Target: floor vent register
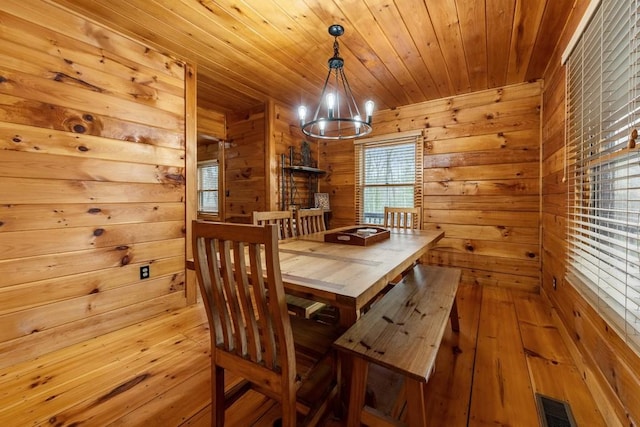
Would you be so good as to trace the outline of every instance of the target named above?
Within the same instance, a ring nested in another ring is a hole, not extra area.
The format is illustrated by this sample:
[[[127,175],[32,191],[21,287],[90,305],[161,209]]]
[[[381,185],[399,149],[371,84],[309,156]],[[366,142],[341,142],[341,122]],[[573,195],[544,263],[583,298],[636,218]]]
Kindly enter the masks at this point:
[[[559,400],[536,393],[536,399],[538,410],[541,420],[541,427],[577,427],[570,406],[568,402]]]

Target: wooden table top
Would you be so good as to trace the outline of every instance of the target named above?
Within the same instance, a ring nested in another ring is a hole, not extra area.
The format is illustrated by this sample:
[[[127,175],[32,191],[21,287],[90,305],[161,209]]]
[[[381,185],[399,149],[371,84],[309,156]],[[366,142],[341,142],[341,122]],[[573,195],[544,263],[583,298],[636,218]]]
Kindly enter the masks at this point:
[[[445,236],[444,232],[406,229],[391,229],[390,238],[367,246],[359,246],[337,243],[324,243],[324,234],[355,227],[349,226],[279,241],[279,255],[283,282],[287,293],[330,304],[340,308],[342,320],[346,326],[351,325],[359,315],[361,309],[385,288],[390,281],[409,267]],[[187,268],[194,269],[193,260],[187,260]]]
[[[423,255],[444,236],[444,232],[434,231],[391,229],[390,238],[367,246],[358,246],[345,244],[324,242],[324,234],[353,227],[342,228],[280,241],[279,246],[280,261],[283,281],[288,292],[329,303],[344,309],[358,311],[383,289],[390,281]]]

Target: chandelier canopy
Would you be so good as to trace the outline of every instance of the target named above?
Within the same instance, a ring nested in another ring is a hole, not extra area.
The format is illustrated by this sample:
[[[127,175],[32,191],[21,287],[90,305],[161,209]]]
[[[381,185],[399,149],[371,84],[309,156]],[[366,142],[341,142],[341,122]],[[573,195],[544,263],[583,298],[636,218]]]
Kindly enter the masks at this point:
[[[329,34],[334,36],[334,54],[328,61],[329,70],[321,92],[319,101],[312,119],[307,122],[307,107],[303,105],[298,108],[298,112],[302,133],[314,138],[336,140],[357,138],[369,134],[372,130],[371,122],[374,105],[373,101],[369,100],[364,103],[366,117],[362,118],[344,71],[344,60],[340,57],[338,37],[344,34],[344,29],[341,25],[333,24],[328,29]]]

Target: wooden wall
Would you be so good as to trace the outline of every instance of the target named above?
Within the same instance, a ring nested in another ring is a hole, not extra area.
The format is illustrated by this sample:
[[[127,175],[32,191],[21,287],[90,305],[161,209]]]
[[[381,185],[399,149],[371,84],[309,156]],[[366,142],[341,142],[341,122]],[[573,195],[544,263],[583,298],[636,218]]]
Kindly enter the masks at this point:
[[[250,111],[227,114],[227,144],[225,150],[225,176],[228,195],[226,199],[225,214],[226,222],[249,222],[253,210],[281,210],[281,186],[282,173],[281,168],[281,154],[285,154],[288,163],[289,147],[294,146],[298,154],[303,136],[298,126],[294,108],[269,100],[264,105],[256,107]],[[296,176],[296,180],[300,197],[307,197],[306,177]],[[313,159],[318,161],[318,142],[310,141]],[[284,205],[288,209],[288,202]]]
[[[375,113],[373,124],[376,136],[421,128],[425,137],[423,182],[423,228],[445,230],[445,237],[429,255],[429,263],[463,268],[463,282],[515,288],[532,291],[538,290],[540,265],[539,244],[539,143],[541,82],[533,82],[423,103]],[[354,151],[352,142],[329,142],[321,143],[321,166],[329,171],[320,188],[330,193],[334,226],[351,224],[355,221],[354,202]]]
[[[575,343],[575,357],[582,374],[595,396],[601,396],[596,401],[601,411],[612,425],[640,425],[640,358],[619,337],[604,319],[600,317],[565,278],[567,196],[570,172],[567,173],[567,180],[563,182],[565,174],[565,89],[566,69],[560,64],[560,56],[574,32],[587,6],[587,1],[578,1],[545,73],[545,85],[543,95],[542,142],[542,291],[551,301],[568,333],[565,340]],[[566,163],[566,169],[571,170],[571,163]]]
[[[285,154],[285,162],[288,166],[290,162],[289,156],[291,146],[295,149],[294,164],[300,165],[300,157],[302,142],[306,141],[309,145],[311,150],[311,158],[315,165],[319,162],[318,147],[318,142],[305,136],[301,131],[298,123],[297,108],[274,102],[273,107],[270,138],[273,147],[272,154],[275,161],[271,163],[272,171],[272,181],[276,187],[272,192],[273,198],[271,208],[278,210],[282,208],[282,184],[281,155]],[[309,187],[316,183],[315,177],[302,173],[293,173],[294,189],[294,202],[298,208],[310,208],[308,201],[313,199],[313,193],[317,190]],[[284,195],[285,199],[284,209],[288,209],[291,196],[290,176],[286,172],[284,177],[286,184]]]
[[[330,203],[332,214],[331,226],[336,227],[347,226],[355,224],[355,157],[354,146],[352,141],[321,141],[319,144],[319,167],[327,171],[320,181],[320,191],[325,192],[329,194]]]
[[[225,149],[225,175],[227,195],[225,199],[225,221],[249,223],[252,211],[266,210],[266,198],[267,178],[265,166],[265,151],[267,147],[265,112],[264,106],[260,106],[250,111],[227,114],[227,139],[228,143]]]
[[[198,218],[215,221],[222,221],[224,218],[225,185],[224,178],[224,152],[226,141],[226,120],[225,113],[199,107],[197,109],[197,161],[218,160],[219,170],[219,184],[218,188],[220,196],[217,215],[203,214],[198,214]]]
[[[200,107],[197,107],[197,125],[198,133],[206,135],[210,137],[219,139],[221,140],[226,138],[226,120],[225,113]],[[205,160],[199,158],[197,160]]]
[[[185,305],[185,133],[185,92],[196,76],[180,62],[44,2],[22,2],[6,0],[0,15],[0,367],[73,344]],[[150,265],[151,278],[140,280],[140,266]]]

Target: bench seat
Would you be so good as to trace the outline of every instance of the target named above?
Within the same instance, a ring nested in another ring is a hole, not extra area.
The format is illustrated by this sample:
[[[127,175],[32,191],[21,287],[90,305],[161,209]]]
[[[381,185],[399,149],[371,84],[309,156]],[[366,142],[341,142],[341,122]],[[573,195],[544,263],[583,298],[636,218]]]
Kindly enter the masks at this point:
[[[455,298],[461,275],[461,269],[447,268],[418,264],[359,320],[334,343],[335,347],[351,356],[352,362],[348,426],[359,426],[361,422],[396,425],[397,423],[372,408],[365,406],[365,392],[369,363],[375,363],[400,374],[405,377],[405,393],[407,400],[407,423],[411,426],[425,426],[424,387],[434,367],[436,357],[448,320],[451,319],[453,331],[459,330],[456,302]]]

